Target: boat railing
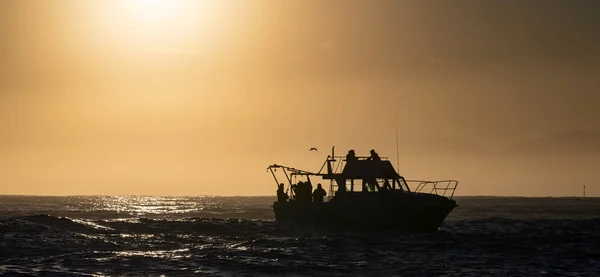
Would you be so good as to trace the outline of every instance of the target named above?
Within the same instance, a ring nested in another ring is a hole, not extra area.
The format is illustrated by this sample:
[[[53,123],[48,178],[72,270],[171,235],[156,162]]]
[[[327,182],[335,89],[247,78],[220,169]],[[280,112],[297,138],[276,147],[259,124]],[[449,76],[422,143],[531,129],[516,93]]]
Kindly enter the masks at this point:
[[[452,199],[455,191],[458,185],[458,181],[454,180],[427,181],[417,180],[406,180],[406,183],[412,188],[412,192],[417,193],[429,193],[434,194]]]

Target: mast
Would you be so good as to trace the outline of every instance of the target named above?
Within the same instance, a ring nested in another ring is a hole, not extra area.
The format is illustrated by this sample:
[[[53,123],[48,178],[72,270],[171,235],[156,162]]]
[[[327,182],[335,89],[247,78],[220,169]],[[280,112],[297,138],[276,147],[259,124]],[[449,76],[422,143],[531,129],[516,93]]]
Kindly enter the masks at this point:
[[[335,158],[334,152],[335,146],[332,146],[332,156],[331,154],[332,159],[336,159]]]
[[[332,162],[335,161],[335,157],[334,152],[335,146],[332,146],[331,159],[333,161],[327,161],[329,171],[328,172],[329,174],[333,174],[333,168],[331,165]],[[334,184],[334,180],[332,179],[330,180],[329,197],[331,197],[334,193],[334,187],[333,189]]]
[[[400,170],[399,169],[399,144],[398,139],[399,141],[398,134],[398,127],[396,123],[396,152],[397,166],[396,171]]]

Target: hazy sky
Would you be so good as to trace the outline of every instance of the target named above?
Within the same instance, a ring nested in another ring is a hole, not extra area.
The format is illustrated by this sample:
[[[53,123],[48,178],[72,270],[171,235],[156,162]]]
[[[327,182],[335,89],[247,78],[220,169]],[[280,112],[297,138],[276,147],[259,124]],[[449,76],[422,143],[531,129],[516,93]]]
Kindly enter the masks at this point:
[[[600,196],[600,175],[596,168],[600,161],[600,51],[600,1],[352,1],[180,0],[66,1],[2,0],[0,8],[0,194],[95,194],[272,195],[277,187],[264,169],[271,163],[282,163],[317,171],[333,144],[342,155],[351,147],[364,156],[372,147],[395,160],[396,146],[395,127],[399,127],[400,173],[409,179],[459,179],[458,195],[580,195],[582,185],[588,185],[588,194]],[[309,147],[319,147],[320,153],[308,152]],[[536,149],[526,153],[509,149]]]

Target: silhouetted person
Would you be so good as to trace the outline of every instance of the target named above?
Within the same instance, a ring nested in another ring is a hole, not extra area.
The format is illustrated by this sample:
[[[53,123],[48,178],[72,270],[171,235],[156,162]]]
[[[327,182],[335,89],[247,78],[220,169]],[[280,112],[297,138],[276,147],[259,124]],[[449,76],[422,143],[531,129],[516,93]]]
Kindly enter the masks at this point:
[[[376,153],[374,149],[370,150],[370,152],[371,156],[366,160],[381,161],[381,159],[377,153]]]
[[[374,192],[375,190],[375,189],[377,182],[375,179],[372,179],[368,181],[368,185],[369,191]]]
[[[312,192],[312,185],[308,182],[299,181],[297,184],[292,186],[293,192],[294,190],[295,200],[303,202],[311,202]]]
[[[286,202],[288,198],[288,196],[286,192],[284,192],[284,184],[282,183],[280,184],[279,185],[277,191],[277,196],[278,202]]]
[[[325,197],[327,193],[326,192],[322,187],[320,183],[319,183],[316,189],[314,190],[313,195],[313,201],[316,202],[323,202]]]
[[[376,187],[379,189],[380,188],[378,184],[377,185],[377,180],[374,178],[367,178],[362,180],[362,192],[374,192]]]
[[[392,191],[393,189],[390,183],[387,179],[385,179],[384,184],[382,188],[382,191]]]
[[[304,182],[300,181],[296,184],[293,184],[292,187],[293,193],[295,197],[293,198],[296,200],[300,200],[302,199],[303,191],[302,192],[303,183]]]
[[[352,161],[356,161],[357,159],[355,152],[353,149],[351,149],[346,156],[346,160],[348,163]]]

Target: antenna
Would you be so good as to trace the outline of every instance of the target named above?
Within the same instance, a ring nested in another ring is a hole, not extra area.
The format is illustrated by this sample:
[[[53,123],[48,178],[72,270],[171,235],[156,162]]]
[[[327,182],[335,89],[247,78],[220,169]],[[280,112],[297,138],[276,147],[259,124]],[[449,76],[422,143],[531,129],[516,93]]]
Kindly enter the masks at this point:
[[[399,169],[399,150],[398,133],[398,127],[396,123],[396,152],[397,166],[396,170],[398,171]]]

